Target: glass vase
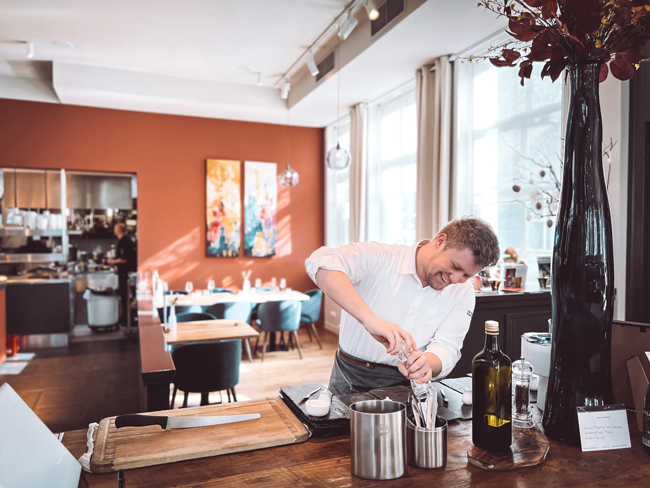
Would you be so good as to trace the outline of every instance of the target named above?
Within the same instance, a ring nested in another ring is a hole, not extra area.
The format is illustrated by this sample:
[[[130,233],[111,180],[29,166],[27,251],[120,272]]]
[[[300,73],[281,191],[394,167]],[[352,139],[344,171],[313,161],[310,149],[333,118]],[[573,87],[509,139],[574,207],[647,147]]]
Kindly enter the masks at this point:
[[[551,368],[542,426],[550,437],[576,446],[580,445],[576,406],[597,406],[613,403],[610,359],[614,288],[613,252],[611,217],[602,162],[602,126],[599,95],[599,74],[602,63],[595,61],[575,64],[568,67],[571,81],[570,101],[567,122],[560,207],[557,217],[552,270],[552,349]]]

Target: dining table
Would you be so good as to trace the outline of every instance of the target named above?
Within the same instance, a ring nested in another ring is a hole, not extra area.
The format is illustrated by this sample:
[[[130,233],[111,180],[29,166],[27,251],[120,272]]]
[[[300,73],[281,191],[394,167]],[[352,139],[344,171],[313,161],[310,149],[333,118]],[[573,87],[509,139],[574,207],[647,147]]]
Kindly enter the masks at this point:
[[[175,330],[171,330],[164,333],[165,340],[168,345],[177,345],[190,343],[207,342],[235,339],[241,339],[244,343],[249,361],[252,362],[252,357],[250,343],[250,339],[259,336],[259,332],[248,324],[240,320],[218,319],[216,320],[204,320],[178,323]]]
[[[159,309],[168,307],[172,304],[178,306],[191,306],[195,305],[207,307],[215,304],[237,302],[248,302],[252,304],[257,304],[290,300],[305,301],[309,300],[310,296],[294,290],[274,291],[252,291],[235,293],[199,293],[197,292],[187,295],[180,294],[176,295],[167,295],[161,298],[160,296],[156,297],[154,301],[155,305]]]

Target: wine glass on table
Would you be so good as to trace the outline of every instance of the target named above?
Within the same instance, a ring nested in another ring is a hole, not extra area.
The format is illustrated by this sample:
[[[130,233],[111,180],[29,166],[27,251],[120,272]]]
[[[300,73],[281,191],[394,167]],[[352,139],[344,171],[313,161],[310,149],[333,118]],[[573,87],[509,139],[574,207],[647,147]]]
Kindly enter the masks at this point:
[[[185,290],[189,296],[191,294],[193,290],[193,284],[191,281],[187,281],[185,285]]]
[[[212,279],[208,281],[207,288],[210,293],[215,289],[215,283]]]
[[[282,292],[284,292],[286,288],[287,284],[287,283],[285,278],[281,278],[279,283],[279,287]]]

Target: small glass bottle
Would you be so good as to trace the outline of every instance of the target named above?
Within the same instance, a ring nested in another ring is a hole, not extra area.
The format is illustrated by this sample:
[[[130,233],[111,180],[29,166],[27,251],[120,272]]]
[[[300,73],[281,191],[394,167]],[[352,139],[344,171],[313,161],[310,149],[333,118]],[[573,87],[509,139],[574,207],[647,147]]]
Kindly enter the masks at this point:
[[[531,428],[534,424],[531,411],[529,407],[530,393],[530,387],[533,371],[533,365],[527,361],[523,357],[512,364],[512,386],[513,394],[512,417],[514,426],[522,428]]]

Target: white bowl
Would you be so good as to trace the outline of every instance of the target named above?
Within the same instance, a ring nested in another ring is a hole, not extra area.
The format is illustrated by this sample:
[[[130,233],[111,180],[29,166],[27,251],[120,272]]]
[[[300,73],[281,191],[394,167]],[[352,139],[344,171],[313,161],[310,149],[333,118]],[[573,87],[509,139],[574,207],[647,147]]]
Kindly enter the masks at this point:
[[[327,415],[329,412],[330,406],[330,402],[322,400],[308,400],[306,403],[306,410],[309,415],[317,417],[321,417]]]

